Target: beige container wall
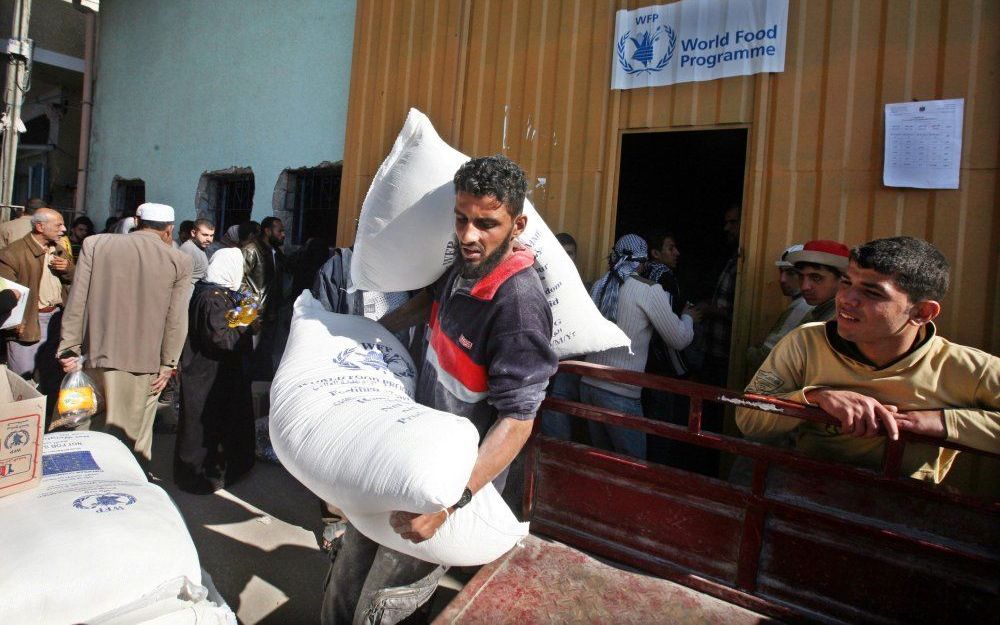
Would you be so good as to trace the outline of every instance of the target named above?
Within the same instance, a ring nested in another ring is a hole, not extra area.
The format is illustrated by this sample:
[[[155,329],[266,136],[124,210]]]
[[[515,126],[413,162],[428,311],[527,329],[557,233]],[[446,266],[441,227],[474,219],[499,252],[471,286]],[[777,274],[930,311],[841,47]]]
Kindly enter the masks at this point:
[[[584,274],[592,280],[598,273],[614,232],[617,167],[622,133],[637,131],[745,127],[750,128],[734,353],[761,338],[782,308],[772,262],[786,245],[812,238],[835,238],[852,245],[876,237],[905,234],[923,237],[938,245],[953,263],[953,284],[939,325],[942,334],[958,342],[1000,353],[1000,217],[996,208],[1000,135],[1000,3],[987,0],[790,0],[785,72],[620,92],[609,89],[615,10],[653,4],[604,0],[369,0],[358,3],[341,205],[340,244],[352,242],[355,221],[372,178],[412,106],[427,113],[445,139],[468,154],[505,153],[526,168],[535,205],[554,231],[567,230],[578,238]],[[960,189],[944,191],[886,189],[882,186],[883,108],[886,103],[945,98],[966,98]],[[734,358],[733,383],[744,379],[740,358]]]

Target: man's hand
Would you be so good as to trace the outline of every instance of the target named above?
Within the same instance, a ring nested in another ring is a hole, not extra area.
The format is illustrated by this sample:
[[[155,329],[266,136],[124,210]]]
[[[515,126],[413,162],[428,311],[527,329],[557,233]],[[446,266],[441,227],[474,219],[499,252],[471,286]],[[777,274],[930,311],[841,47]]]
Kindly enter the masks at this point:
[[[13,295],[15,300],[15,302],[19,301],[22,295],[21,292],[16,289],[10,289],[10,291]]]
[[[840,422],[840,428],[842,433],[857,437],[872,437],[878,435],[879,421],[883,424],[891,440],[898,440],[897,407],[890,405],[884,405],[872,398],[856,392],[830,389],[818,389],[807,392],[807,399],[817,405]]]
[[[448,514],[443,510],[435,513],[421,514],[398,511],[392,513],[390,517],[390,523],[394,531],[403,538],[415,543],[420,543],[432,537],[438,529],[448,518]]]
[[[896,418],[900,430],[934,438],[947,438],[947,430],[943,410],[921,410],[896,413]]]
[[[695,323],[700,322],[702,318],[702,311],[697,307],[689,302],[687,302],[681,314],[690,316]]]
[[[50,270],[61,273],[66,271],[69,266],[69,260],[66,258],[58,256],[53,256],[49,264]]]
[[[70,357],[58,358],[58,360],[64,373],[69,373],[80,370],[82,368],[80,364],[79,357],[75,356],[68,356]]]
[[[152,381],[150,385],[150,394],[155,395],[160,394],[167,384],[173,372],[173,368],[168,366],[161,365],[158,374]]]

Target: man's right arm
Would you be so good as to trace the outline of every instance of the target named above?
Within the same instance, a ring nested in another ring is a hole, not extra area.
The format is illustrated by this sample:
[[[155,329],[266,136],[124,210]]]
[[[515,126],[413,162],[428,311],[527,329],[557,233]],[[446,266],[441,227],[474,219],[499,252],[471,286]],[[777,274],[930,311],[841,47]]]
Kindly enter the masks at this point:
[[[89,295],[92,271],[93,239],[88,239],[83,242],[76,268],[74,280],[69,293],[61,323],[61,341],[57,353],[61,355],[64,351],[69,350],[80,353],[83,340],[83,324],[86,305]]]
[[[805,358],[802,345],[792,335],[781,341],[767,357],[745,389],[747,393],[761,394],[801,402],[806,401],[802,391],[804,374]],[[801,419],[747,408],[737,408],[735,418],[738,427],[747,438],[767,439],[794,430],[802,421]]]
[[[379,322],[391,332],[398,332],[428,322],[433,301],[430,291],[423,290],[403,305],[379,319]]]

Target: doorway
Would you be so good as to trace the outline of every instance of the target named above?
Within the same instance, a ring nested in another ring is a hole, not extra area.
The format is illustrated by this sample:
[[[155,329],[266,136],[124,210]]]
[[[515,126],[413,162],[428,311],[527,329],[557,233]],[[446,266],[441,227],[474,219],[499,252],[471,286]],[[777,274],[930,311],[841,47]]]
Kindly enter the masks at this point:
[[[724,214],[729,207],[742,204],[748,130],[738,129],[631,133],[623,135],[620,163],[615,240],[628,232],[645,235],[658,228],[675,234],[681,255],[676,274],[686,298],[695,303],[711,297],[717,278],[729,258],[722,229]]]

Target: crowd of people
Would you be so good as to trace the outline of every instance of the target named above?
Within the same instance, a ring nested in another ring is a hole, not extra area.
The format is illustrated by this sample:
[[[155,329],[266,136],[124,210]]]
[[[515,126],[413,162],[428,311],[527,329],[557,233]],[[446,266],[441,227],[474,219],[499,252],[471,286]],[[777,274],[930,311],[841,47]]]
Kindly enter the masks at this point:
[[[105,407],[87,426],[117,435],[148,467],[158,395],[179,378],[181,411],[174,453],[174,481],[187,492],[210,494],[246,476],[254,464],[255,442],[249,383],[272,378],[281,355],[293,299],[306,287],[329,311],[375,318],[411,346],[419,371],[416,401],[469,419],[480,431],[480,454],[462,497],[447,509],[424,515],[401,510],[392,515],[393,529],[407,540],[424,541],[488,483],[502,492],[510,464],[526,443],[545,394],[684,425],[689,410],[684,397],[627,384],[557,372],[558,361],[550,345],[554,320],[530,250],[517,241],[529,218],[522,212],[527,186],[524,172],[506,157],[494,156],[469,160],[454,176],[456,263],[428,288],[408,293],[371,293],[350,288],[351,248],[332,249],[323,239],[308,240],[296,254],[284,255],[285,225],[274,217],[229,226],[217,241],[214,222],[202,217],[176,226],[172,206],[143,203],[133,216],[105,224],[105,232],[95,235],[92,221],[78,217],[67,231],[62,215],[38,201],[29,202],[24,215],[0,226],[0,276],[28,287],[25,318],[6,338],[6,363],[17,374],[36,379],[42,392],[54,399],[62,373],[83,368],[100,386]],[[741,407],[735,421],[747,437],[864,465],[876,462],[886,438],[910,431],[996,452],[1000,435],[1000,365],[997,357],[941,339],[933,323],[947,289],[949,266],[939,251],[921,239],[894,236],[851,248],[840,242],[817,239],[788,247],[775,262],[781,294],[789,301],[763,339],[745,352],[750,392],[777,395],[820,406],[842,424],[835,429]],[[607,271],[589,287],[595,306],[631,339],[631,346],[585,356],[590,363],[725,386],[728,376],[737,274],[740,209],[734,205],[724,212],[724,264],[710,296],[695,304],[686,299],[677,271],[682,255],[678,233],[660,230],[620,236],[608,258]],[[429,598],[444,569],[378,545],[355,530],[330,504],[322,503],[332,560],[323,605],[323,623],[347,623],[389,609],[404,618]],[[548,409],[540,414],[542,433],[718,476],[718,459],[712,452],[652,437],[631,429],[578,420]],[[913,445],[903,465],[915,477],[941,482],[955,458],[954,451]],[[721,431],[723,413],[705,408],[704,427]],[[14,307],[20,292],[0,291],[0,315]],[[254,317],[234,324],[232,311],[252,300]],[[576,241],[564,232],[557,237],[575,262]]]

